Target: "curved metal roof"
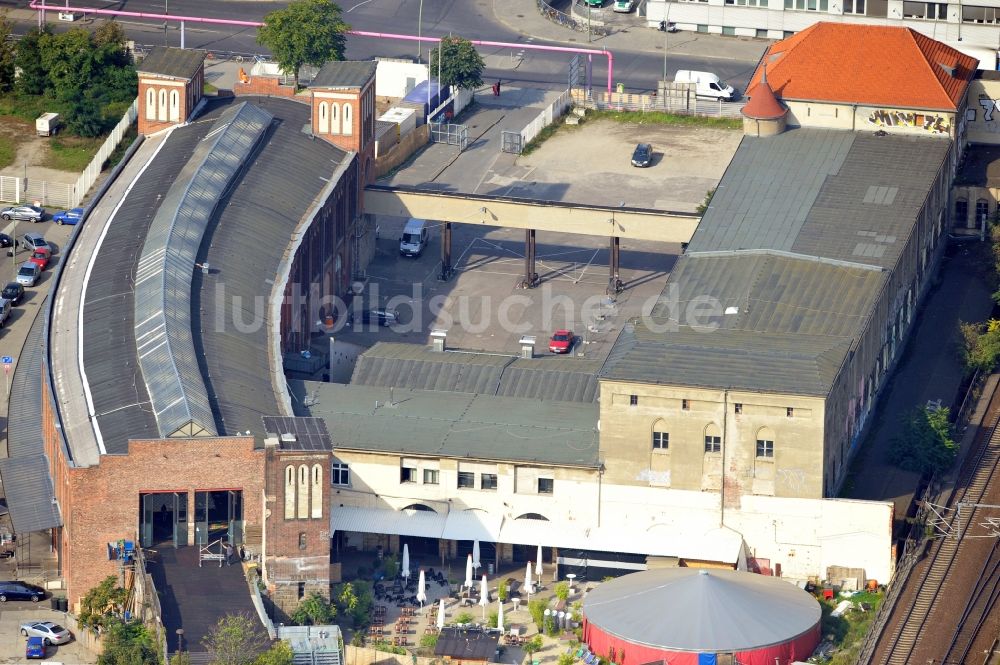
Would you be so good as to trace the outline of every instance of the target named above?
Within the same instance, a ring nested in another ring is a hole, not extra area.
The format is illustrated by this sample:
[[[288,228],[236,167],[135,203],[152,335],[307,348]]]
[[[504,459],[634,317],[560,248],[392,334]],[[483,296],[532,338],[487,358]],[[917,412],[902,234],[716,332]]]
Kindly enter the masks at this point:
[[[199,145],[160,206],[147,234],[136,272],[135,301],[135,337],[138,357],[161,437],[216,435],[215,421],[194,347],[191,326],[191,286],[197,256],[206,227],[216,208],[273,119],[270,113],[245,102],[222,114]]]
[[[634,643],[667,650],[701,652],[746,651],[786,642],[812,629],[822,619],[819,603],[807,592],[783,580],[751,573],[720,569],[673,568],[650,570],[625,576],[602,584],[588,593],[583,602],[583,612],[589,622],[604,632]]]

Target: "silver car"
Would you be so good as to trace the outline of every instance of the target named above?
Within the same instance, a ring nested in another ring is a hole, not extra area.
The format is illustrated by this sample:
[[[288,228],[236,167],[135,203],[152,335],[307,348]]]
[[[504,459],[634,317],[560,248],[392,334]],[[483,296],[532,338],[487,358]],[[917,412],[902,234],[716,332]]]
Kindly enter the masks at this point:
[[[41,222],[44,218],[45,211],[42,207],[31,205],[20,205],[6,208],[0,210],[0,218],[7,221],[14,219],[21,221]]]
[[[32,622],[21,624],[20,629],[20,633],[26,637],[40,637],[45,645],[60,645],[65,644],[71,641],[73,637],[70,631],[58,624],[47,621],[45,622]]]
[[[37,280],[40,272],[40,268],[37,264],[30,262],[21,263],[16,277],[16,281],[26,287],[33,287]]]

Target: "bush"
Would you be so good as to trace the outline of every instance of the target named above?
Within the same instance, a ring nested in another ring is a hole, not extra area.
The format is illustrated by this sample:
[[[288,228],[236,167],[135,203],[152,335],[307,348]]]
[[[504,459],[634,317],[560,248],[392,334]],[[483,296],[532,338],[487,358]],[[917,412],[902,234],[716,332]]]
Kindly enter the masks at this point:
[[[474,618],[472,614],[467,612],[463,612],[455,618],[456,623],[463,624],[469,624],[473,622]]]
[[[314,625],[329,625],[337,615],[337,608],[318,593],[312,593],[307,598],[303,599],[292,613],[290,618],[297,625],[303,626]]]
[[[560,601],[565,602],[568,598],[570,592],[570,588],[568,582],[559,582],[554,586],[555,595]]]
[[[439,634],[426,634],[420,637],[419,646],[426,648],[435,648],[439,638]]]
[[[891,441],[889,451],[889,461],[902,469],[927,474],[941,473],[949,469],[957,454],[957,445],[952,437],[952,428],[949,419],[949,409],[944,408],[936,409],[921,406],[905,417],[899,434]]]
[[[159,665],[159,654],[147,629],[139,621],[123,622],[112,618],[105,626],[103,650],[98,659],[98,665]]]
[[[509,590],[510,580],[504,580],[498,585],[497,594],[497,598],[502,602],[506,602],[508,598],[509,594]]]
[[[544,631],[545,627],[543,622],[544,618],[544,612],[548,604],[546,600],[540,599],[533,599],[528,604],[528,610],[539,631]]]
[[[574,654],[563,653],[559,657],[556,665],[574,665],[576,659]]]

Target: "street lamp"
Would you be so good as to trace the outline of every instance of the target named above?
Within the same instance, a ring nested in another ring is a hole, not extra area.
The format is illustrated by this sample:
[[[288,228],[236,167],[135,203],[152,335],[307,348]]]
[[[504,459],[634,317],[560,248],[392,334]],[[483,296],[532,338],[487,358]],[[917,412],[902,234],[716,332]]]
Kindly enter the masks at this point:
[[[421,59],[422,45],[421,37],[422,23],[422,14],[423,0],[420,0],[419,4],[418,15],[418,52],[417,57],[418,63]]]

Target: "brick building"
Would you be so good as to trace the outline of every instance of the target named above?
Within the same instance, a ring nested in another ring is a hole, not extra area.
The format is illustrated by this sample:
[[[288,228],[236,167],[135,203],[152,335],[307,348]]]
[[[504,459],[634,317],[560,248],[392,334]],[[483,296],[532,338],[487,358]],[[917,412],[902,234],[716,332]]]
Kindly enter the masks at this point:
[[[203,97],[205,52],[171,47],[155,47],[137,66],[140,105],[141,109],[138,118],[138,130],[140,134],[147,135],[186,122]]]

